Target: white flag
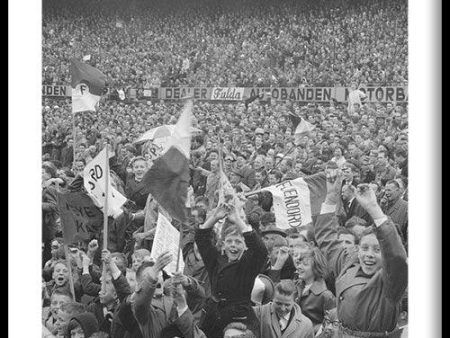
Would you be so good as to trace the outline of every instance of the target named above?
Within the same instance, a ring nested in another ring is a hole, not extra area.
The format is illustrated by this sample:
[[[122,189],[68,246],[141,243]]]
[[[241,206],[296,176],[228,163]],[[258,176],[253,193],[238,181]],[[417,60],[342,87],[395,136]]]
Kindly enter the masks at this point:
[[[166,217],[159,213],[157,223],[154,240],[152,246],[151,256],[155,261],[158,256],[167,251],[171,253],[173,258],[171,263],[167,265],[167,267],[163,269],[169,273],[173,273],[177,271],[176,268],[177,258],[179,247],[180,234],[178,230],[174,227]],[[179,271],[183,271],[184,267],[184,263],[182,255],[180,254]]]
[[[83,56],[82,60],[85,61],[90,61],[91,59],[91,55],[89,54],[84,56]]]
[[[96,206],[103,210],[105,202],[105,187],[106,167],[105,169],[106,161],[106,148],[104,148],[96,157],[87,164],[84,170],[84,185],[86,190]],[[108,216],[117,217],[123,212],[121,206],[125,203],[127,199],[111,185],[112,179],[108,172],[109,177],[108,198]]]
[[[298,179],[287,181],[271,186],[262,189],[262,191],[271,191],[273,198],[273,205],[277,226],[279,229],[286,229],[298,227],[312,222],[312,217],[310,195],[310,191],[307,182],[302,178],[298,178]]]

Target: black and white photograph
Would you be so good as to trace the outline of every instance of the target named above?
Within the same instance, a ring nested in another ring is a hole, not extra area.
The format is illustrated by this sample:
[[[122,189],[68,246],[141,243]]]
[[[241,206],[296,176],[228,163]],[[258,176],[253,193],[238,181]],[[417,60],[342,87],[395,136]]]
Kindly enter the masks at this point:
[[[408,0],[43,0],[20,10],[35,13],[15,32],[35,41],[28,47],[21,45],[21,60],[9,59],[18,68],[33,62],[34,72],[11,76],[12,87],[25,84],[30,99],[19,93],[9,113],[17,127],[10,134],[10,183],[10,201],[15,204],[9,226],[20,239],[10,240],[9,286],[26,299],[10,297],[9,305],[18,316],[10,330],[18,337],[69,338],[379,338],[440,337],[438,322],[440,311],[440,276],[440,258],[428,256],[440,251],[441,231],[438,211],[440,200],[439,172],[426,171],[440,150],[427,139],[442,137],[434,121],[441,114],[437,96],[440,92],[440,61],[416,57],[418,50],[427,50],[424,19],[432,15]],[[36,302],[31,312],[20,314],[29,296]],[[29,269],[20,279],[18,270]],[[29,322],[36,326],[25,334]],[[30,245],[19,245],[24,236]],[[436,83],[428,86],[430,75]],[[16,47],[19,37],[9,44]]]

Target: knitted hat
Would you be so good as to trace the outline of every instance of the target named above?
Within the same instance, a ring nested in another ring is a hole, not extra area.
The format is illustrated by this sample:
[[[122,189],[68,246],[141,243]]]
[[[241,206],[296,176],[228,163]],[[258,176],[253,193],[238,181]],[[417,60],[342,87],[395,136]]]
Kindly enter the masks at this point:
[[[74,316],[71,318],[67,327],[67,337],[70,337],[70,331],[79,325],[82,329],[85,337],[90,337],[94,333],[99,330],[98,322],[94,314],[90,312],[84,312]]]

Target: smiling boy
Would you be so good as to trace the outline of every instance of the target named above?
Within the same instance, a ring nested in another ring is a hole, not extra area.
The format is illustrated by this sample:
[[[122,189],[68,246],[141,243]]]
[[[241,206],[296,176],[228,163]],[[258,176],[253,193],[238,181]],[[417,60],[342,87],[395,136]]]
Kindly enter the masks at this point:
[[[374,191],[366,184],[359,185],[357,189],[353,187],[358,201],[374,220],[375,226],[364,230],[360,238],[357,254],[343,247],[341,242],[336,239],[336,219],[334,215],[342,183],[342,176],[332,170],[327,169],[327,195],[320,214],[314,224],[319,247],[326,257],[330,268],[336,276],[336,287],[337,309],[338,318],[342,325],[341,332],[348,336],[395,337],[398,332],[396,325],[399,317],[401,300],[407,286],[408,270],[406,253],[394,224],[383,212],[378,204]]]
[[[241,218],[235,208],[220,204],[214,211],[209,219],[196,230],[195,239],[210,279],[212,296],[207,302],[204,322],[201,328],[209,338],[223,337],[223,328],[233,320],[233,316],[241,317],[251,321],[254,316],[251,306],[251,293],[255,279],[265,264],[268,255],[267,250],[259,235]],[[223,254],[213,245],[212,240],[214,236],[213,226],[220,220],[226,217],[222,230],[223,246]]]

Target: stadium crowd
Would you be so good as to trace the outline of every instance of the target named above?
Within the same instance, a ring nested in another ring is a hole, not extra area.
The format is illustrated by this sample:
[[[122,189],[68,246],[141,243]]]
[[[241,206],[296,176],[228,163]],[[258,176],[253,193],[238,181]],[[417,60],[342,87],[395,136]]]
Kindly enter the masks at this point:
[[[97,111],[80,113],[72,117],[70,99],[42,98],[42,225],[43,337],[400,337],[407,321],[408,177],[408,104],[372,103],[363,100],[348,109],[347,104],[331,101],[325,105],[263,99],[248,102],[194,102],[192,126],[198,129],[191,142],[188,222],[171,221],[182,233],[183,271],[170,275],[163,269],[175,258],[166,254],[150,259],[158,213],[165,213],[151,195],[142,193],[142,179],[157,157],[153,142],[135,143],[146,130],[177,122],[183,103],[175,101],[126,101],[102,99]],[[109,88],[138,88],[156,86],[302,86],[366,84],[404,85],[407,80],[407,1],[202,1],[132,1],[106,0],[69,2],[44,0],[43,5],[43,84],[69,84],[69,58],[91,55],[90,63],[107,75]],[[115,155],[109,160],[114,187],[127,198],[123,214],[111,222],[108,233],[108,250],[101,250],[103,238],[97,234],[79,239],[78,247],[70,247],[68,267],[56,194],[62,192],[83,192],[83,169],[103,148],[107,141]],[[261,189],[281,182],[326,172],[327,194],[318,216],[309,224],[290,231],[281,229],[274,214],[272,194]],[[244,215],[230,205],[219,204],[219,161],[223,161],[223,169],[244,204]],[[295,134],[300,118],[315,127],[306,134]],[[73,293],[68,279],[74,282]]]
[[[346,0],[298,1],[241,0],[225,1],[195,1],[193,6],[190,1],[131,1],[131,5],[124,7],[124,2],[118,0],[96,1],[81,0],[75,4],[68,1],[48,1],[43,1],[43,79],[46,84],[66,84],[69,78],[69,58],[91,55],[91,63],[106,74],[111,88],[147,88],[153,86],[167,87],[184,85],[199,86],[305,86],[310,85],[321,86],[348,85],[352,79],[367,85],[403,85],[408,81],[407,34],[407,1],[350,1]]]

